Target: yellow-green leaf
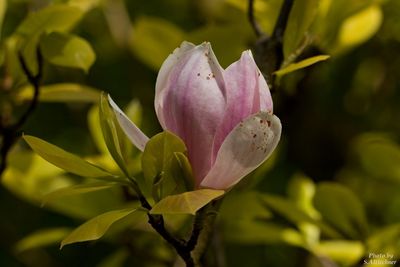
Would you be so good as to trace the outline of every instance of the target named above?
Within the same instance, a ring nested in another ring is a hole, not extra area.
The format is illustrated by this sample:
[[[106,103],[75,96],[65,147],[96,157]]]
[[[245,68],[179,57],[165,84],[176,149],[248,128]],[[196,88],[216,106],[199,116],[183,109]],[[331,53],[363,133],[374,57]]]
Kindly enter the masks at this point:
[[[96,240],[102,237],[108,230],[112,224],[125,217],[137,210],[138,209],[133,209],[129,208],[129,209],[118,210],[114,210],[109,212],[104,213],[88,221],[81,225],[69,234],[66,238],[62,240],[60,248],[61,249],[66,245],[74,243],[87,241]]]
[[[39,230],[29,235],[18,241],[15,247],[15,252],[20,253],[32,249],[38,248],[51,245],[56,244],[62,240],[71,230],[68,228],[61,227],[63,228],[51,228]]]
[[[50,5],[47,7],[36,12],[32,12],[20,25],[17,30],[17,33],[27,36],[33,35],[37,35],[43,32],[58,31],[66,31],[70,29],[82,18],[83,12],[78,8],[62,4],[57,4],[55,5]]]
[[[40,88],[40,92],[39,101],[46,102],[80,102],[97,103],[100,95],[100,92],[93,88],[88,86],[78,84],[70,83],[62,83],[58,84],[46,85]],[[32,99],[33,91],[32,86],[24,86],[18,93],[16,97],[18,101],[29,101]]]
[[[150,212],[150,213],[155,214],[194,214],[201,208],[206,205],[213,200],[223,195],[226,192],[222,190],[206,189],[201,189],[194,191],[186,192],[181,194],[168,196],[163,199],[154,206]]]
[[[360,239],[365,237],[368,230],[366,216],[363,204],[351,190],[344,186],[337,183],[329,182],[325,182],[318,184],[314,199],[314,205],[315,207],[321,215],[324,221],[346,236],[353,239]]]
[[[68,196],[78,194],[82,194],[96,191],[101,190],[107,189],[115,185],[115,183],[97,182],[98,183],[94,183],[80,184],[72,186],[59,189],[43,196],[42,201],[42,206],[51,201],[55,199],[61,198],[65,196]]]
[[[131,42],[131,46],[133,51],[137,57],[154,70],[158,70],[163,62],[167,57],[183,40],[184,34],[178,27],[165,20],[159,18],[141,17],[133,24],[133,32]]]
[[[295,0],[291,10],[288,22],[285,30],[283,47],[285,60],[294,53],[296,53],[296,51],[300,46],[316,16],[319,2],[319,0]]]
[[[122,141],[124,137],[125,139],[125,134],[120,130],[118,122],[113,111],[109,105],[106,93],[102,93],[100,98],[99,115],[101,128],[106,145],[112,157],[124,174],[128,177],[130,176],[124,156],[124,150],[127,143]]]
[[[60,168],[72,173],[82,176],[87,177],[98,178],[111,176],[113,175],[92,164],[82,159],[77,156],[66,151],[39,138],[33,136],[25,135],[24,134],[23,138],[34,151],[43,158],[49,162]]]
[[[156,201],[165,196],[170,194],[179,193],[187,190],[179,190],[179,188],[185,188],[185,182],[186,178],[181,170],[181,163],[175,155],[176,152],[186,153],[186,147],[183,141],[178,137],[172,133],[167,131],[165,131],[152,137],[146,144],[142,157],[142,168],[145,180],[145,186],[148,188],[153,188],[153,196]]]
[[[372,5],[363,10],[347,18],[342,24],[339,30],[338,38],[339,46],[352,46],[360,44],[364,42],[373,36],[378,30],[382,22],[383,18],[382,11],[378,5]]]
[[[280,77],[292,72],[309,66],[321,61],[323,61],[329,58],[331,56],[327,55],[319,55],[313,57],[302,60],[302,61],[290,64],[287,66],[273,73],[276,75]]]
[[[329,258],[346,266],[351,266],[357,263],[365,253],[365,248],[361,241],[339,240],[328,240],[330,241],[325,241],[318,244],[312,249],[317,255],[321,256],[325,256]]]
[[[2,27],[4,18],[7,8],[7,0],[0,0],[0,32],[2,32]]]
[[[85,40],[77,36],[62,33],[52,32],[52,33],[45,35],[41,38],[40,43],[41,51],[44,57],[51,63],[59,66],[77,68],[81,69],[87,72],[94,62],[96,57],[94,52],[92,48],[89,43]]]

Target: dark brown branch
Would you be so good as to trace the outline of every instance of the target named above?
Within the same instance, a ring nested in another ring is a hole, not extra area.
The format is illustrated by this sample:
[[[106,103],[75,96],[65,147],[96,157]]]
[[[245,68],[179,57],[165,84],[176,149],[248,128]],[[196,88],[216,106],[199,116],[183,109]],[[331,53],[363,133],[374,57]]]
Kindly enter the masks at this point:
[[[34,91],[33,97],[28,108],[27,109],[14,126],[15,129],[19,129],[26,121],[31,114],[36,108],[39,101],[40,83],[42,79],[43,59],[42,55],[39,48],[37,48],[36,52],[36,56],[38,68],[38,73],[35,75],[32,74],[28,68],[28,67],[21,53],[19,53],[19,60],[22,68],[28,79],[28,80],[33,87]]]
[[[255,59],[259,67],[266,78],[269,86],[271,90],[273,90],[274,80],[273,72],[279,69],[283,61],[283,38],[286,27],[293,4],[295,0],[284,0],[278,18],[271,36],[269,37],[261,36],[255,45],[254,50]]]
[[[282,43],[283,36],[288,20],[290,12],[294,2],[294,0],[285,0],[281,8],[279,16],[276,23],[272,34],[272,38],[276,39],[279,43]]]
[[[249,0],[248,3],[248,19],[250,23],[250,24],[254,31],[257,37],[265,36],[265,34],[262,30],[260,26],[257,22],[255,17],[254,2],[256,0]]]
[[[20,136],[20,129],[25,123],[29,117],[33,112],[36,108],[38,103],[40,90],[40,85],[42,77],[43,65],[43,58],[39,48],[37,48],[36,55],[38,67],[38,70],[37,74],[32,74],[27,65],[26,62],[21,53],[19,53],[19,61],[21,65],[23,71],[34,90],[33,96],[26,111],[22,114],[18,121],[14,124],[9,125],[5,125],[2,119],[0,117],[0,134],[2,137],[2,144],[0,150],[0,156],[1,160],[0,165],[0,178],[7,166],[7,157],[9,152],[14,144]]]

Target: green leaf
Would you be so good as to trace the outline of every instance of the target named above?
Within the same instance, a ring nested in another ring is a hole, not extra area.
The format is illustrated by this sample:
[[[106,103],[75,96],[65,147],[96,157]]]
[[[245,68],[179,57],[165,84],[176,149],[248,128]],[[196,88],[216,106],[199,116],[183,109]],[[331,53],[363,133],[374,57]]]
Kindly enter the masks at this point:
[[[96,57],[94,52],[92,48],[89,43],[85,40],[77,36],[63,33],[52,32],[52,33],[43,36],[40,40],[40,45],[41,51],[45,59],[46,59],[51,63],[56,65],[65,67],[78,68],[83,70],[87,72],[94,62]]]
[[[104,177],[113,176],[113,175],[90,163],[82,159],[77,156],[49,143],[36,137],[25,135],[24,134],[23,138],[34,151],[43,158],[49,162],[60,168],[72,173],[85,177],[100,178]]]
[[[359,199],[347,188],[337,183],[327,182],[318,184],[314,200],[314,205],[322,216],[323,220],[330,224],[336,229],[348,237],[355,239],[363,238],[367,233],[367,224],[363,206]]]
[[[44,102],[76,102],[93,103],[97,103],[100,95],[100,92],[93,88],[83,85],[71,83],[62,83],[58,84],[46,85],[40,87],[40,92],[39,101]],[[21,88],[15,98],[19,101],[31,101],[33,94],[33,90],[32,86],[26,86]]]
[[[28,150],[17,150],[10,151],[8,158],[8,166],[2,177],[2,186],[20,198],[29,203],[36,206],[40,206],[43,196],[62,187],[66,187],[74,185],[76,180],[71,178],[65,171],[53,165],[32,151]],[[46,208],[69,217],[83,220],[88,219],[110,210],[117,209],[126,201],[122,195],[116,192],[119,188],[115,190],[105,190],[93,192],[85,195],[75,195],[67,196],[63,199],[55,200],[47,204]]]
[[[323,61],[329,58],[331,56],[327,55],[318,55],[320,56],[316,56],[302,60],[302,61],[290,64],[287,66],[279,70],[273,73],[279,77],[281,77],[287,74],[292,72],[309,66],[321,61]]]
[[[69,6],[77,7],[78,8],[85,12],[87,12],[96,7],[100,5],[103,2],[100,0],[69,0],[68,3]]]
[[[109,104],[106,93],[101,94],[99,110],[100,123],[104,139],[107,146],[108,150],[115,161],[124,174],[128,177],[131,177],[127,167],[122,148],[120,144],[127,144],[121,141],[126,136],[121,131],[118,125],[119,125],[114,113]]]
[[[342,47],[354,46],[363,43],[369,39],[377,32],[381,25],[383,20],[383,13],[381,9],[378,5],[372,5],[351,16],[344,20],[339,30],[338,37],[338,45]]]
[[[133,209],[129,208],[129,209],[116,210],[104,213],[88,221],[81,225],[69,234],[66,238],[62,240],[60,248],[61,249],[66,245],[74,243],[87,241],[96,240],[102,237],[108,230],[112,224],[123,218],[136,211],[138,209]]]
[[[152,137],[146,144],[142,157],[142,170],[144,174],[145,182],[146,187],[151,188],[153,187],[153,197],[157,200],[167,195],[174,193],[178,193],[187,190],[179,190],[179,188],[185,189],[185,181],[187,181],[191,178],[186,176],[182,168],[188,168],[188,161],[185,157],[186,147],[182,140],[171,132],[165,131]]]
[[[320,220],[312,218],[312,217],[302,210],[291,201],[284,198],[278,196],[268,195],[264,194],[262,199],[267,206],[269,208],[276,213],[285,218],[290,222],[298,226],[304,225],[304,223],[309,223],[318,226],[323,233],[328,236],[334,238],[340,238],[343,236],[330,226],[323,223]]]
[[[7,0],[0,0],[0,34],[2,31],[2,27],[5,15],[7,8]]]
[[[18,254],[28,250],[39,248],[47,246],[56,244],[62,240],[72,230],[62,227],[64,228],[50,228],[39,230],[29,235],[18,241],[15,246],[15,250]]]
[[[77,194],[81,194],[102,190],[107,189],[111,187],[115,186],[115,183],[97,182],[98,183],[94,183],[80,184],[68,187],[62,188],[45,195],[42,199],[42,206],[43,206],[47,203],[59,198],[61,198],[65,196],[68,196]]]
[[[96,146],[96,147],[101,154],[108,155],[108,149],[104,139],[100,123],[99,110],[99,106],[95,105],[90,108],[90,109],[87,116],[88,125],[91,136],[93,141]]]
[[[48,33],[53,31],[64,32],[69,30],[83,17],[83,12],[78,8],[67,5],[59,4],[50,5],[36,12],[32,13],[25,18],[17,29],[15,34],[19,37],[23,37],[19,41],[20,48],[17,49],[23,52],[22,54],[27,64],[29,70],[34,74],[38,73],[37,59],[36,54],[39,46],[40,36],[44,33]]]
[[[371,252],[380,253],[389,253],[393,255],[397,260],[400,256],[400,242],[399,244],[400,236],[400,224],[396,224],[388,225],[388,226],[378,229],[368,237],[367,242],[367,251]]]
[[[381,180],[385,180],[391,182],[400,182],[400,146],[392,140],[382,135],[372,134],[363,134],[357,138],[353,145],[353,149],[355,152],[362,168],[366,173]]]
[[[51,5],[36,12],[31,13],[19,26],[16,32],[19,34],[26,36],[39,35],[44,32],[59,31],[68,31],[82,18],[83,12],[78,8],[67,5],[61,4],[54,4],[56,5]]]
[[[223,195],[226,192],[222,190],[206,189],[202,189],[194,191],[186,192],[181,194],[168,196],[163,199],[155,205],[153,207],[150,211],[151,214],[190,214],[194,215],[199,209],[206,205],[213,200]]]
[[[184,38],[184,33],[176,26],[165,20],[159,18],[145,17],[141,17],[133,24],[133,32],[131,42],[131,46],[133,51],[137,57],[150,67],[158,71],[164,61],[173,50],[178,47]]]
[[[298,207],[303,211],[313,218],[318,218],[319,216],[318,212],[315,209],[313,205],[313,200],[315,193],[316,187],[313,181],[308,177],[302,174],[295,174],[291,179],[288,188],[288,195],[296,205]]]
[[[302,43],[303,43],[309,29],[316,16],[319,3],[319,0],[298,0],[295,1],[291,10],[288,22],[285,30],[284,37],[283,46],[284,54],[284,58],[287,59],[294,54],[300,54],[295,50],[298,50]]]
[[[359,241],[339,240],[328,240],[330,241],[325,241],[318,244],[313,248],[314,253],[320,256],[324,256],[335,261],[336,262],[340,263],[344,266],[352,266],[356,264],[361,258],[365,254],[365,249],[363,243]]]

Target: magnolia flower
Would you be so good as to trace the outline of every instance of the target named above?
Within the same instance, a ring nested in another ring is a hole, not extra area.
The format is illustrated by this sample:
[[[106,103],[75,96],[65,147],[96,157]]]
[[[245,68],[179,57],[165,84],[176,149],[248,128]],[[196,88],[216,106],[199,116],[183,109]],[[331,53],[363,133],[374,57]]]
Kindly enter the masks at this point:
[[[197,188],[201,187],[219,189],[229,189],[266,160],[271,154],[279,142],[281,131],[281,124],[279,119],[273,115],[273,104],[267,83],[257,67],[250,50],[244,51],[240,59],[232,64],[225,70],[220,66],[209,43],[204,43],[197,46],[184,41],[164,62],[159,72],[156,83],[155,100],[155,110],[159,121],[163,129],[173,132],[183,140],[187,148],[189,160],[192,166]],[[121,127],[135,146],[143,152],[148,138],[139,128],[135,126],[109,97],[110,103],[115,112]]]

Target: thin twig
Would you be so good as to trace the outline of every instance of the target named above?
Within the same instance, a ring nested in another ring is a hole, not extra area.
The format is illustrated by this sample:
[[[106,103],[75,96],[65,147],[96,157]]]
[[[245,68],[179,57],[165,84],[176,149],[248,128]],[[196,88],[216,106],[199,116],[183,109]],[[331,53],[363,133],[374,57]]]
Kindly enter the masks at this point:
[[[255,59],[259,67],[266,79],[268,83],[270,90],[273,91],[274,89],[275,78],[273,73],[280,68],[284,58],[283,55],[283,38],[286,27],[293,4],[295,0],[284,0],[279,13],[278,18],[275,24],[272,34],[268,37],[260,36],[256,43],[254,47],[254,53]],[[252,12],[249,4],[249,13]]]
[[[294,2],[294,0],[285,0],[280,10],[280,12],[276,23],[272,34],[272,38],[273,38],[282,44],[284,31],[285,31],[289,16],[292,7]]]
[[[257,37],[265,36],[265,34],[262,30],[255,17],[254,2],[256,0],[249,0],[248,3],[248,17],[250,24],[254,31]]]
[[[29,81],[33,87],[34,91],[33,97],[28,108],[27,109],[14,126],[15,129],[19,129],[26,121],[31,114],[36,108],[38,103],[40,90],[40,83],[42,79],[43,62],[43,58],[39,48],[37,48],[36,53],[36,57],[37,61],[38,71],[36,75],[33,75],[28,68],[28,67],[21,53],[19,53],[19,60],[21,64],[21,66]]]
[[[20,128],[25,124],[27,120],[36,108],[38,103],[40,91],[40,84],[42,79],[43,63],[43,58],[39,48],[37,48],[36,53],[37,62],[38,66],[38,70],[37,74],[33,74],[29,69],[26,62],[21,53],[18,54],[20,63],[23,71],[34,90],[33,96],[28,107],[15,124],[7,125],[3,125],[4,122],[1,119],[0,124],[0,133],[2,137],[2,145],[0,149],[0,156],[1,160],[0,165],[0,177],[5,170],[7,166],[7,157],[9,152],[14,144],[20,136]]]

